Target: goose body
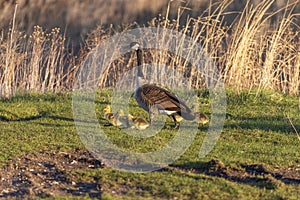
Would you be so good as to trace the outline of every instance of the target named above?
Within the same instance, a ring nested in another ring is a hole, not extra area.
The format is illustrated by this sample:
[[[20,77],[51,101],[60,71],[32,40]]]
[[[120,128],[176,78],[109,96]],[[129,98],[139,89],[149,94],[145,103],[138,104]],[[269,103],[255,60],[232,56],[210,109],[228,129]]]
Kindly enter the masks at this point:
[[[136,100],[140,107],[147,111],[149,113],[150,123],[152,124],[153,119],[154,115],[159,114],[167,115],[171,117],[175,124],[176,129],[179,125],[179,121],[176,119],[181,119],[178,117],[174,117],[178,115],[184,119],[189,120],[194,120],[195,118],[194,114],[184,101],[179,98],[165,89],[154,84],[149,84],[145,83],[143,73],[141,68],[142,62],[142,52],[140,48],[138,43],[134,42],[129,46],[136,51],[138,67],[137,71],[136,80],[136,87],[134,95]]]

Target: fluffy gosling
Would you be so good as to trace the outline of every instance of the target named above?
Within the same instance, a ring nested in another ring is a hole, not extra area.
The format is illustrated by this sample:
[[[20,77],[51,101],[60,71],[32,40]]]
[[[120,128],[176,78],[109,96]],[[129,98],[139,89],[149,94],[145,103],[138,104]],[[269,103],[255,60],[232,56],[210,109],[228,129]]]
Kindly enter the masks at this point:
[[[117,121],[122,125],[118,126],[121,128],[129,128],[131,126],[130,121],[131,123],[131,118],[130,120],[129,115],[125,115],[123,110],[122,109],[120,110],[116,113],[116,117]]]
[[[110,105],[106,105],[104,109],[104,117],[114,126],[118,127],[122,125],[122,123],[119,119],[118,116],[119,115],[111,112],[111,109]]]
[[[174,116],[177,122],[181,122],[183,119],[183,117],[177,114],[174,115]],[[168,117],[173,118],[171,116]]]
[[[195,121],[198,123],[203,125],[208,123],[209,121],[209,119],[204,113],[198,112],[193,113],[195,114]]]
[[[139,117],[133,117],[133,116],[129,114],[128,117],[129,120],[131,120],[135,128],[137,128],[139,130],[144,130],[148,127],[149,127],[150,124],[144,119]]]

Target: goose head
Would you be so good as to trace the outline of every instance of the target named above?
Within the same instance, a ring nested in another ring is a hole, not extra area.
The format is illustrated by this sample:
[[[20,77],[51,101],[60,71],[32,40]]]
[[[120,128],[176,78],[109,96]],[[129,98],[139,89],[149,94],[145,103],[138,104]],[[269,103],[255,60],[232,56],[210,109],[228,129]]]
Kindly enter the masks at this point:
[[[139,50],[140,46],[141,45],[137,42],[133,42],[130,44],[130,48],[135,51]]]

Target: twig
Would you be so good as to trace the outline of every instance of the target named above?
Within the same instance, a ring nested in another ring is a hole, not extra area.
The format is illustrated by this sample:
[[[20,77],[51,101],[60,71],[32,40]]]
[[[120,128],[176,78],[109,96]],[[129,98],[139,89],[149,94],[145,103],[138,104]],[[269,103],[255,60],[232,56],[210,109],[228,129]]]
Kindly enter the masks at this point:
[[[16,17],[18,5],[17,3],[15,6],[13,18],[12,24],[12,28],[10,38],[10,51],[12,49],[13,43],[14,30],[15,28]]]

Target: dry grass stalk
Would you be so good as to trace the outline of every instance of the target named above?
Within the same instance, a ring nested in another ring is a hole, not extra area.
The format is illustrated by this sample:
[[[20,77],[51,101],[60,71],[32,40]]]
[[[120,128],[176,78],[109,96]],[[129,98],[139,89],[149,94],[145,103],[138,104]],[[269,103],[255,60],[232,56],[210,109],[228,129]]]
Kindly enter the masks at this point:
[[[199,61],[200,57],[188,52],[188,59],[176,56],[193,48],[197,43],[201,43],[203,49],[215,62],[216,68],[210,69],[203,65],[203,71],[212,71],[225,81],[226,85],[239,91],[257,89],[258,92],[265,89],[271,89],[297,95],[300,78],[300,57],[299,26],[295,23],[296,15],[292,12],[297,3],[289,3],[277,11],[269,12],[275,0],[264,0],[254,6],[248,0],[244,9],[231,24],[225,24],[224,17],[233,13],[225,11],[234,1],[228,0],[214,3],[201,15],[195,18],[190,17],[186,18],[186,22],[182,25],[182,14],[189,9],[183,6],[178,8],[176,19],[170,19],[172,2],[169,2],[165,16],[160,16],[150,21],[149,26],[182,33],[190,37],[191,42],[187,44],[180,40],[175,48],[175,53],[159,50],[171,44],[171,37],[164,32],[156,38],[155,49],[144,50],[144,62],[154,64],[143,69],[149,80],[168,87],[181,85],[185,87],[195,88],[204,87],[208,80],[204,80],[200,73],[195,70],[189,60]],[[100,42],[104,41],[115,33],[139,26],[136,24],[132,24],[120,30],[115,30],[113,26],[104,29],[101,25],[89,36],[83,49],[83,55],[77,61],[76,66],[72,60],[76,58],[68,54],[65,48],[65,38],[60,33],[59,29],[55,29],[50,33],[46,33],[41,27],[36,27],[30,37],[18,32],[14,25],[9,33],[3,32],[0,38],[1,51],[0,66],[0,73],[1,95],[8,98],[18,90],[27,90],[39,92],[53,91],[58,92],[71,89],[75,79],[77,71],[80,70],[80,63],[91,49],[95,48]],[[129,71],[135,67],[136,59],[128,54],[112,62],[103,75],[95,75],[94,79],[99,83],[99,87],[106,87],[115,86],[120,77],[127,72],[133,76],[135,71]],[[281,20],[275,23],[270,19],[281,11],[283,13]],[[177,77],[181,77],[185,80],[179,83]]]
[[[36,26],[34,32],[29,36],[17,31],[13,23],[12,28],[8,34],[11,37],[1,37],[1,44],[0,73],[1,97],[6,98],[14,96],[16,92],[24,90],[38,92],[63,92],[72,80],[68,78],[68,72],[69,68],[67,60],[68,55],[65,49],[65,39],[60,33],[59,29],[53,29],[51,33],[45,33],[41,27]]]
[[[294,130],[296,134],[299,141],[300,141],[300,136],[296,128],[292,122],[289,116],[287,114],[287,120],[288,118],[289,122]]]
[[[187,49],[192,49],[197,42],[201,43],[203,48],[210,56],[215,61],[217,68],[213,70],[219,74],[220,78],[224,78],[226,85],[234,88],[239,91],[257,89],[258,92],[265,89],[272,89],[281,91],[285,93],[296,94],[299,83],[299,42],[297,38],[299,33],[299,27],[294,25],[295,16],[292,12],[296,3],[289,3],[279,10],[269,13],[270,8],[274,5],[274,0],[264,0],[254,5],[247,1],[244,11],[238,15],[237,19],[231,24],[225,26],[224,17],[232,13],[225,12],[227,8],[233,1],[228,0],[212,4],[209,9],[197,18],[188,18],[184,25],[180,27],[180,23],[182,12],[187,8],[179,6],[177,19],[169,20],[171,1],[168,5],[165,16],[156,18],[149,22],[149,26],[170,30],[177,31],[189,36],[192,41],[190,44],[184,44],[179,42],[176,48],[176,55],[166,51],[158,50],[170,44],[168,35],[161,34],[157,36],[156,50],[148,50],[144,52],[145,62],[153,64],[151,68],[144,67],[144,73],[149,75],[148,79],[159,84],[172,84],[178,85],[177,77],[184,77],[186,86],[197,88],[205,86],[204,81],[200,74],[194,69],[189,60],[195,60],[200,59],[194,55],[190,55],[185,60],[178,55]],[[125,72],[133,68],[136,62],[135,58],[123,58],[118,61],[114,62],[106,72],[100,82],[100,87],[114,86],[119,77]],[[284,12],[281,20],[275,24],[271,23],[271,18],[283,10]],[[102,39],[97,37],[98,43]],[[204,67],[203,70],[209,70]]]

